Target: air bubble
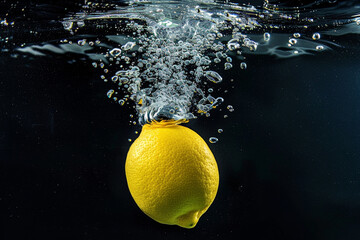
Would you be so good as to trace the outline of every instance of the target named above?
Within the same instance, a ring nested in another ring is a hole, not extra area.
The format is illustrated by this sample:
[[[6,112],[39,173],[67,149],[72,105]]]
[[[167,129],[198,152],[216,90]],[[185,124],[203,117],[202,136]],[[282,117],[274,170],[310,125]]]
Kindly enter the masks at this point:
[[[233,66],[231,63],[227,62],[224,64],[224,69],[227,70],[231,69]]]
[[[357,25],[360,25],[360,17],[356,18],[354,20]]]
[[[114,76],[110,79],[114,82],[118,81],[119,77],[115,75],[116,76]]]
[[[117,48],[115,48],[113,49],[109,52],[113,57],[118,57],[121,53],[121,49]]]
[[[122,107],[125,103],[126,102],[122,99],[121,98],[118,102]]]
[[[218,133],[223,133],[223,129],[218,129]]]
[[[115,91],[112,89],[107,92],[107,97],[110,98],[111,98]]]
[[[78,27],[84,27],[85,26],[85,22],[83,21],[78,21],[77,24]]]
[[[125,51],[128,51],[132,49],[136,44],[135,42],[128,42],[121,48]]]
[[[301,34],[299,33],[294,33],[293,36],[295,38],[300,38],[301,36]]]
[[[291,38],[290,37],[289,42],[291,45],[295,45],[297,42],[297,40],[293,38]]]
[[[263,38],[264,36],[264,41],[269,41],[271,36],[270,33],[266,32],[265,34],[264,32]]]
[[[217,143],[218,142],[218,138],[214,137],[210,137],[209,140],[210,143]]]
[[[324,46],[320,45],[318,45],[317,47],[316,45],[316,50],[319,51],[320,51],[324,50]]]
[[[320,33],[314,33],[312,36],[313,41],[314,40],[317,40],[321,38],[321,37]]]
[[[240,64],[240,68],[244,70],[247,68],[247,64],[245,62],[241,62]]]
[[[86,43],[86,39],[81,39],[83,40],[78,40],[78,42],[77,42],[79,46],[84,46]]]
[[[228,105],[227,108],[229,111],[229,112],[233,112],[234,110],[234,109],[232,105]]]
[[[70,31],[71,30],[73,26],[73,22],[63,22],[64,29]]]
[[[206,71],[205,74],[206,78],[210,81],[214,83],[218,83],[222,81],[222,78],[217,72],[213,71]]]

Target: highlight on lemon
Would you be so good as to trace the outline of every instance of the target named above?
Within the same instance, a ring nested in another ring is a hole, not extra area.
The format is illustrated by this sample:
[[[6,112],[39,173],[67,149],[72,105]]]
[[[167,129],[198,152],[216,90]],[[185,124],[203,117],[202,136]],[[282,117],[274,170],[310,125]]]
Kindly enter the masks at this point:
[[[132,144],[127,155],[125,167],[126,176],[129,189],[132,196],[139,208],[148,216],[159,223],[171,225],[177,225],[186,228],[193,228],[212,203],[217,193],[219,182],[219,177],[217,164],[213,155],[207,144],[197,133],[190,129],[179,124],[179,121],[162,121],[144,125],[140,135]]]

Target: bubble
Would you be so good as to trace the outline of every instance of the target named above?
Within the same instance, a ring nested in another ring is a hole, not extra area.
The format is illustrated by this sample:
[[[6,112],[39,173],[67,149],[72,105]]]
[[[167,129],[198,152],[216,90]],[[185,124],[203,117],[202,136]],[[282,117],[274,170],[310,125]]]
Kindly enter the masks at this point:
[[[210,137],[209,140],[210,143],[217,143],[218,142],[218,138],[214,137]]]
[[[97,63],[95,62],[93,62],[92,65],[94,68],[97,68]]]
[[[312,36],[313,41],[314,40],[317,40],[321,38],[321,37],[320,33],[314,33]]]
[[[125,70],[121,70],[119,71],[118,71],[114,74],[118,76],[124,77],[129,75],[129,71]]]
[[[299,33],[294,33],[293,36],[295,38],[300,38],[301,36],[301,34]]]
[[[107,97],[110,98],[111,98],[115,91],[112,89],[107,92]]]
[[[324,50],[324,46],[320,45],[318,45],[317,47],[316,45],[316,50],[319,51],[320,51]]]
[[[254,41],[249,39],[250,38],[245,38],[244,41],[243,45],[249,49],[251,51],[256,51],[257,49],[258,43]]]
[[[224,69],[227,70],[231,69],[233,66],[231,63],[227,62],[224,64]]]
[[[1,22],[0,20],[0,25],[7,26],[9,25],[9,22],[8,24],[7,19],[1,20],[0,18]]]
[[[222,81],[222,78],[217,72],[213,71],[206,71],[205,74],[206,78],[210,81],[214,83],[218,83]]]
[[[122,45],[122,49],[125,51],[128,51],[132,49],[136,44],[135,42],[127,42],[123,47]]]
[[[266,34],[265,32],[263,36],[264,40],[265,41],[269,41],[271,36],[270,33],[266,32]]]
[[[241,62],[240,64],[240,68],[244,70],[247,68],[247,64],[245,62]]]
[[[216,54],[215,54],[218,59],[219,57],[219,59],[223,57],[223,56],[222,52],[216,52]]]
[[[223,133],[223,129],[218,129],[218,133]]]
[[[354,19],[355,23],[358,25],[360,25],[360,17],[358,17]]]
[[[86,43],[86,39],[81,39],[83,40],[78,40],[78,42],[77,42],[79,46],[84,46]]]
[[[78,27],[84,27],[85,26],[85,22],[83,21],[78,21],[77,24]]]
[[[109,53],[112,55],[110,56],[117,57],[121,54],[121,49],[117,48],[112,49]]]
[[[291,45],[295,45],[297,42],[297,40],[293,38],[291,38],[290,37],[289,42]]]
[[[229,112],[233,112],[234,110],[234,109],[232,105],[228,105],[227,108],[229,111]]]
[[[233,51],[239,48],[240,48],[239,40],[237,39],[231,39],[227,44],[228,49],[231,51]]]
[[[115,75],[116,76],[114,76],[110,79],[114,82],[118,81],[119,77]]]
[[[122,99],[121,98],[118,102],[122,107],[125,103],[126,102]]]
[[[73,26],[73,22],[69,22],[66,21],[62,22],[64,29],[70,31],[71,30]]]

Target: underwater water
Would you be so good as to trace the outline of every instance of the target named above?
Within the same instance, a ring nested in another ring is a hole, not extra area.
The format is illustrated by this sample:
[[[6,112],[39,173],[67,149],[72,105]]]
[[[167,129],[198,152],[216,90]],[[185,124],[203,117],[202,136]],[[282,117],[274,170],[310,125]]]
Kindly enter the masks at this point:
[[[61,1],[1,1],[0,10],[0,239],[142,239],[146,238],[173,239],[359,239],[360,233],[360,6],[359,1],[259,1],[215,2],[210,0],[196,1]],[[199,133],[208,143],[218,163],[220,178],[219,190],[214,202],[193,230],[156,223],[139,210],[128,191],[124,167],[127,151],[145,123],[164,119],[189,120],[185,125]]]

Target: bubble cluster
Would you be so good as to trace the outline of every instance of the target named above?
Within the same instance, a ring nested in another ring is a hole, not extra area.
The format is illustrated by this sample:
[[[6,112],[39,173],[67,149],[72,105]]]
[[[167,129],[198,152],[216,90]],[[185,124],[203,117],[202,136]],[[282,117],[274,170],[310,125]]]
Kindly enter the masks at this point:
[[[135,21],[128,21],[127,26],[136,34],[129,41],[109,50],[106,55],[109,61],[115,62],[119,69],[107,77],[103,76],[102,79],[109,79],[119,90],[111,89],[107,92],[107,96],[123,106],[131,100],[135,103],[135,107],[139,116],[139,123],[142,125],[148,122],[172,119],[177,120],[187,120],[195,118],[199,115],[210,116],[210,111],[225,101],[221,96],[214,96],[212,86],[225,81],[218,71],[215,66],[222,63],[225,71],[233,68],[232,58],[228,55],[235,51],[240,55],[243,48],[253,52],[257,49],[258,43],[252,40],[246,35],[239,32],[240,29],[251,28],[255,26],[249,17],[221,12],[214,14],[209,14],[204,10],[188,8],[183,9],[161,10],[155,10],[161,17],[156,16],[146,21],[146,26]],[[241,62],[240,68],[245,70],[246,64]],[[177,18],[173,16],[175,12],[180,12]],[[93,63],[93,67],[98,67],[100,63]],[[224,36],[231,37],[228,41]]]

